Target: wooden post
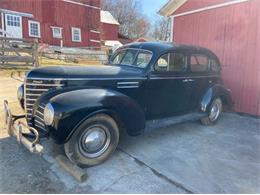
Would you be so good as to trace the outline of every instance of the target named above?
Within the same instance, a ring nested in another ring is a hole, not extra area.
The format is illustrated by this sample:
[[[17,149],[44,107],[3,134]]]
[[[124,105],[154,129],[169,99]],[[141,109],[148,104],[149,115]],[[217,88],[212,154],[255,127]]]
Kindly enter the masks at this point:
[[[34,67],[38,67],[39,66],[38,51],[38,41],[39,40],[35,39],[33,45],[33,55],[34,63]]]
[[[0,41],[3,43],[1,44],[2,48],[2,56],[6,55],[5,54],[4,50],[5,46],[4,39]],[[2,65],[4,65],[4,61],[2,61]]]

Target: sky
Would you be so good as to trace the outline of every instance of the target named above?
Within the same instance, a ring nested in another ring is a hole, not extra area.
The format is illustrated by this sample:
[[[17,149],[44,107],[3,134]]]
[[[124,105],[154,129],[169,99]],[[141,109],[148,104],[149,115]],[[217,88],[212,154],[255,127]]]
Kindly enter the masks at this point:
[[[144,14],[148,16],[151,19],[155,17],[156,17],[156,13],[160,10],[160,8],[168,2],[168,0],[139,0],[139,2],[142,6],[142,8],[144,12]]]

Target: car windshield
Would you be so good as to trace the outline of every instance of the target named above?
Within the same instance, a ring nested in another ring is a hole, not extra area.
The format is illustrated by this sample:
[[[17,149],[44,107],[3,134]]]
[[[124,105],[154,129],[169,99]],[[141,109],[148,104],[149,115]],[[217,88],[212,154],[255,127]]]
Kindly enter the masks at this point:
[[[152,57],[152,52],[146,50],[138,49],[125,49],[123,50],[119,50],[114,56],[111,61],[111,64],[116,65],[120,65],[118,64],[133,66],[141,68],[146,68],[148,64],[149,64]]]

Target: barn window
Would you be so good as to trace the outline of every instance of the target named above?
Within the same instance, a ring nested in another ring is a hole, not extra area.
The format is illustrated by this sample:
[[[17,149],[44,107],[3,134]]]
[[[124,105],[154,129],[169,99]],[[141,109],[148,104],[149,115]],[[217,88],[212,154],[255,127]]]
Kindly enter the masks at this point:
[[[81,42],[81,29],[80,28],[76,28],[72,27],[72,41],[75,42]]]
[[[36,37],[40,38],[40,23],[38,22],[29,20],[28,22],[29,24],[29,36],[32,37]]]
[[[6,17],[7,15],[6,21],[8,26],[13,26],[20,27],[21,23],[20,25],[20,16],[18,16],[7,14]]]
[[[60,27],[51,27],[52,29],[53,37],[56,38],[62,38],[62,28]]]

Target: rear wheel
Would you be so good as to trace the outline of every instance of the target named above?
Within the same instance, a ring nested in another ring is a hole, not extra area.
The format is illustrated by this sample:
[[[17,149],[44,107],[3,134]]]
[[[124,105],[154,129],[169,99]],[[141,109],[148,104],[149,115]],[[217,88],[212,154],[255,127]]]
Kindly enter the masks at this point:
[[[99,114],[92,117],[83,122],[76,130],[68,142],[64,146],[65,152],[68,158],[72,161],[81,166],[93,166],[99,164],[103,162],[113,153],[116,148],[118,144],[119,138],[119,130],[117,125],[113,118],[105,114]]]
[[[209,110],[208,115],[208,116],[201,119],[201,123],[204,125],[211,125],[215,124],[220,117],[222,113],[223,105],[222,107],[222,102],[220,98],[215,98],[212,103]]]

